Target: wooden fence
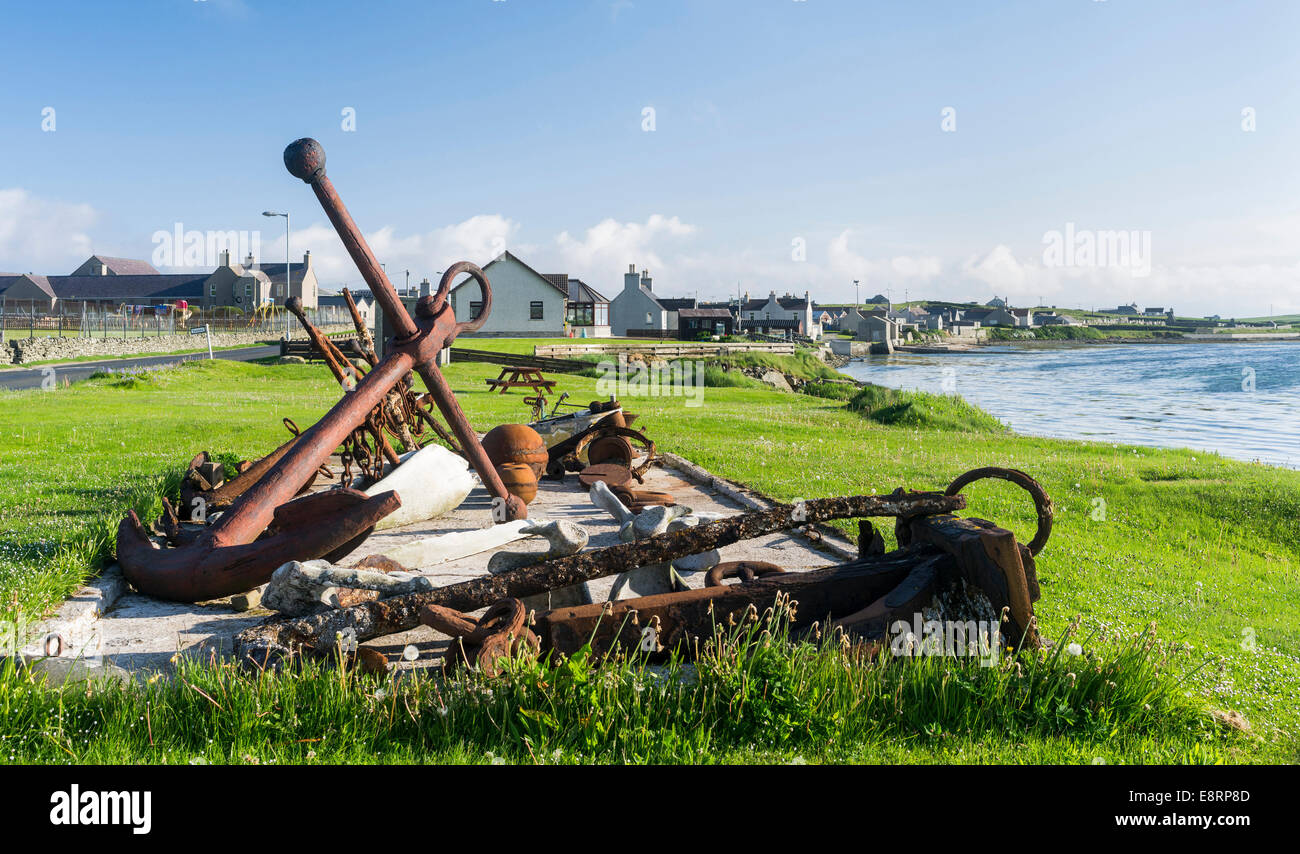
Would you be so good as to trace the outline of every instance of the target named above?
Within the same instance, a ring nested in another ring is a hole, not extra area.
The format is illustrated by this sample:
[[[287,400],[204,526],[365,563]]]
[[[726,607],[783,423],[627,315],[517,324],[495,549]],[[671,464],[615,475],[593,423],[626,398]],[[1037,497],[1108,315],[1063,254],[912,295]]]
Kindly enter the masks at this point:
[[[579,360],[560,359],[507,353],[494,351],[485,351],[452,347],[450,353],[452,362],[476,362],[515,367],[525,367],[554,372],[571,373],[594,367],[591,363]]]
[[[760,352],[778,355],[793,355],[796,349],[795,343],[723,342],[652,342],[641,343],[620,342],[607,343],[536,345],[534,351],[536,356],[546,358],[562,358],[568,356],[611,353],[633,353],[652,354],[660,358],[706,357],[748,352]]]

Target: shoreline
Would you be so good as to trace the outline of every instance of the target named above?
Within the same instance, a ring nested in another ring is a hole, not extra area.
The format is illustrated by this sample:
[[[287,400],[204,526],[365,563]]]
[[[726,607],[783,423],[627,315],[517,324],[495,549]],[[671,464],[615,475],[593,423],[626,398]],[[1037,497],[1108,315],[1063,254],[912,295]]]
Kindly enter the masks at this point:
[[[1117,441],[1120,446],[1213,455],[1225,460],[1286,471],[1300,471],[1300,458],[1287,462],[1235,455],[1220,448],[1195,447],[1183,444],[1166,444],[1138,439],[1130,436]],[[954,391],[956,396],[1004,424],[1009,434],[1024,438],[1087,443],[1101,445],[1117,443],[1082,434],[1076,435],[1054,431],[1029,431],[1011,426],[1010,418],[990,410],[986,404],[975,401]],[[839,373],[859,386],[872,385],[900,391],[919,390],[900,385],[889,385],[849,374],[844,370],[855,362],[880,365],[870,360],[888,358],[879,356],[857,356],[852,358],[840,357],[841,364],[831,364]],[[1110,342],[1085,341],[1027,341],[1028,349],[1041,350],[1081,349],[1078,345],[1105,346]],[[894,355],[946,355],[952,353],[973,353],[980,349],[990,349],[987,345],[979,348],[973,347],[963,351],[902,352]],[[1162,340],[1157,343],[1180,343],[1176,341]],[[1125,341],[1124,343],[1152,343],[1148,341],[1133,342]],[[1020,416],[1025,418],[1026,412],[1022,409]]]

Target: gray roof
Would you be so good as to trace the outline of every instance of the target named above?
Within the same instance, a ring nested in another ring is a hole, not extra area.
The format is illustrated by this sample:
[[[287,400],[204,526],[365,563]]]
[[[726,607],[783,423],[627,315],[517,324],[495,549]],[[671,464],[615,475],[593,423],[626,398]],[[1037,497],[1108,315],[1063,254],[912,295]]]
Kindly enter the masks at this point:
[[[97,276],[56,276],[46,277],[54,295],[63,300],[87,300],[174,299],[201,300],[203,296],[203,286],[211,273],[190,274],[160,274]]]
[[[671,311],[680,311],[684,309],[690,309],[698,307],[696,298],[657,298],[657,302],[665,309]]]
[[[568,278],[566,283],[569,302],[578,303],[607,303],[610,301],[597,291],[579,279],[573,278]]]
[[[256,263],[251,269],[259,270],[264,273],[272,283],[285,283],[285,262],[278,263],[261,261]],[[295,262],[290,265],[295,280],[301,282],[305,274],[306,264],[302,262]]]
[[[0,277],[0,294],[3,294],[11,286],[20,280],[25,278],[30,280],[40,289],[53,299],[56,295],[50,284],[49,277],[40,275],[28,274],[24,276],[23,274],[12,274],[14,275]]]
[[[679,318],[716,318],[723,319],[732,317],[730,313],[727,309],[707,308],[687,308],[678,311]]]
[[[767,319],[742,320],[742,328],[788,328],[793,329],[798,328],[801,322],[798,318],[773,318]]]
[[[92,255],[87,261],[105,265],[111,273],[118,276],[141,275],[155,275],[160,272],[147,261],[99,255]]]

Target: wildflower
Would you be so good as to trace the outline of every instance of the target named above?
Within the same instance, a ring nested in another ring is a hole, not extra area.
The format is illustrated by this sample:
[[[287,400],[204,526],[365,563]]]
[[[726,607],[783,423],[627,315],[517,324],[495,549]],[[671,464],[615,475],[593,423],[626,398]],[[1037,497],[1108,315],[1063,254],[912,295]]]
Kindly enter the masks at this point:
[[[1067,655],[1078,656],[1082,654],[1083,650],[1080,644],[1071,642],[1066,648]]]

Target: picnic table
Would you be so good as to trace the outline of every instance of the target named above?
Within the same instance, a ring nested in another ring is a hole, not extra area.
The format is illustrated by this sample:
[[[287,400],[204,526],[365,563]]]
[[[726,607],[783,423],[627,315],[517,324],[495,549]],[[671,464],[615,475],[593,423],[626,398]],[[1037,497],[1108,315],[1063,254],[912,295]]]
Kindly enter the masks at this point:
[[[504,394],[509,388],[520,387],[532,388],[535,392],[548,392],[553,389],[557,381],[546,379],[540,369],[522,366],[508,366],[502,368],[497,378],[485,380],[491,390],[500,389],[500,393]]]

